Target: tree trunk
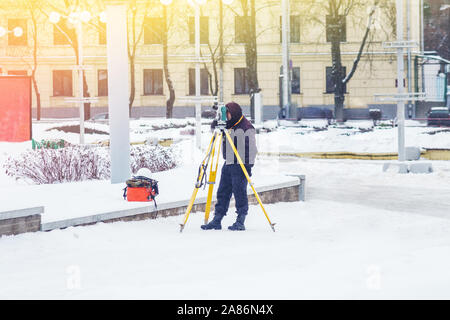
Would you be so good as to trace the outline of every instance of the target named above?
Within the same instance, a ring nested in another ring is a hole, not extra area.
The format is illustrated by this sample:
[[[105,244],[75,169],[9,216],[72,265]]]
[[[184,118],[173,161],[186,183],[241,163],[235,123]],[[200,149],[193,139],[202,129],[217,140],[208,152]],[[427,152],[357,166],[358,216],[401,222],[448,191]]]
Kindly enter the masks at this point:
[[[39,121],[41,118],[41,105],[40,94],[37,82],[33,71],[32,78],[33,88],[34,88],[36,100],[36,106],[37,110],[36,119]]]
[[[36,78],[36,70],[38,65],[37,54],[38,47],[37,44],[37,23],[36,18],[34,12],[34,8],[31,8],[31,14],[34,31],[33,36],[33,56],[34,66],[33,68],[31,77],[34,89],[36,100],[36,110],[37,108],[36,119],[39,121],[41,118],[41,103],[40,94]]]
[[[175,100],[175,92],[172,80],[171,81],[168,65],[168,26],[167,9],[164,5],[163,11],[164,19],[163,18],[164,27],[163,25],[164,31],[162,36],[163,48],[163,65],[165,80],[169,90],[169,98],[166,102],[166,118],[173,118],[173,108]]]
[[[134,55],[130,55],[132,56],[129,56],[130,66],[130,87],[129,106],[129,114],[131,117],[132,108],[135,98],[135,93],[136,89],[135,84],[135,59]]]
[[[76,36],[75,35],[75,39],[71,39],[72,43],[72,47],[74,50],[76,58],[76,63],[78,67],[80,63],[80,59],[78,51],[78,46],[80,45]],[[80,98],[89,97],[90,97],[88,86],[86,78],[86,74],[87,73],[83,72],[83,97]],[[90,110],[91,104],[89,103],[84,103],[84,120],[88,120],[90,118],[90,114],[91,108]]]
[[[83,72],[83,97],[90,97],[90,94],[88,90],[88,86],[85,72]],[[89,103],[84,103],[84,120],[88,120],[91,116],[91,104]]]
[[[246,63],[248,70],[249,85],[249,89],[254,92],[257,92],[259,89],[258,77],[257,72],[257,54],[256,31],[256,15],[255,0],[250,0],[250,14],[247,25],[248,35],[248,40],[245,45],[246,59]],[[247,16],[247,12],[243,14]]]
[[[344,77],[341,58],[340,43],[338,35],[333,36],[332,43],[332,77],[335,85],[334,92],[335,114],[336,121],[341,122],[345,121],[344,116],[345,87],[343,81]]]

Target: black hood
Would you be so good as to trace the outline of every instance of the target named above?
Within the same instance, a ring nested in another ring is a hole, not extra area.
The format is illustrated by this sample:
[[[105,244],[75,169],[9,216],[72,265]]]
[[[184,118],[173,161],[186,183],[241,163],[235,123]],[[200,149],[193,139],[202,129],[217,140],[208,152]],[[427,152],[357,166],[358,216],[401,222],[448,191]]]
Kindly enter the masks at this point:
[[[226,128],[229,129],[233,127],[240,119],[242,116],[242,110],[240,105],[234,102],[229,102],[231,103],[226,104],[226,108],[229,113],[230,111],[231,116],[231,120],[227,120],[226,123]]]

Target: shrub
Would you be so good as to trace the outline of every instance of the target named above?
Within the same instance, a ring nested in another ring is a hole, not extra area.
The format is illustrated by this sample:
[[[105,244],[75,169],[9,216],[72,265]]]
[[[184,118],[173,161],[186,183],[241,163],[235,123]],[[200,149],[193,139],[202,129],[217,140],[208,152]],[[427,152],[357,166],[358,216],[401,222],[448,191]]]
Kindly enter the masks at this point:
[[[4,165],[7,175],[14,177],[18,179],[30,180],[37,184],[47,184],[101,179],[105,179],[109,176],[110,170],[110,164],[109,157],[105,151],[100,148],[92,148],[84,146],[73,146],[59,149],[47,149],[29,150],[15,158],[9,157]]]
[[[174,147],[163,147],[158,145],[154,146],[142,145],[144,146],[133,146],[130,153],[131,159],[131,171],[134,175],[140,168],[147,168],[151,170],[151,172],[156,172],[165,171],[176,167],[178,161],[177,158],[176,152]]]
[[[71,146],[66,148],[56,149],[49,149],[29,150],[16,157],[9,157],[3,165],[7,175],[19,179],[30,181],[36,184],[48,184],[92,180],[102,180],[110,178],[110,157],[108,148],[100,147],[76,146]],[[153,172],[163,171],[173,168],[177,165],[177,160],[175,148],[167,148],[159,146],[133,146],[131,149],[131,170],[134,175],[140,168],[146,167]]]

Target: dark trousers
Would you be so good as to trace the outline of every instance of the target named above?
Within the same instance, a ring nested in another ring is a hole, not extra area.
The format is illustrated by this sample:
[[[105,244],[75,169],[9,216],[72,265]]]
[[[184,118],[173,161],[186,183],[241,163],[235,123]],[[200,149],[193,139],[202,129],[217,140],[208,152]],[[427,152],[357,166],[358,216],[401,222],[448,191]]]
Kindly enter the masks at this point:
[[[247,186],[248,182],[239,164],[229,165],[224,164],[221,171],[221,178],[217,194],[217,201],[215,207],[215,215],[222,216],[226,215],[232,194],[234,195],[236,206],[236,211],[238,215],[247,215],[248,209]]]

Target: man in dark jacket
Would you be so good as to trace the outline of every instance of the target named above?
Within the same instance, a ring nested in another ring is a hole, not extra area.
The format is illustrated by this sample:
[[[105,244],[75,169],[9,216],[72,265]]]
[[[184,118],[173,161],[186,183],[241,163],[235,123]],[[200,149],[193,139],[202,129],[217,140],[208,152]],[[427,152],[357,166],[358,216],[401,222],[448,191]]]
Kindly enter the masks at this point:
[[[234,230],[245,230],[244,222],[248,211],[247,185],[248,181],[225,135],[223,137],[223,155],[225,162],[222,168],[220,182],[217,194],[217,201],[215,207],[214,219],[209,223],[200,227],[204,230],[221,230],[221,220],[227,213],[231,197],[233,194],[235,199],[237,216],[236,222],[227,229]],[[241,107],[236,102],[231,102],[226,105],[227,113],[227,118],[226,127],[242,160],[250,177],[251,175],[251,170],[254,164],[257,152],[255,134],[255,130],[251,122],[243,116]],[[214,128],[217,123],[213,121],[212,128]]]

